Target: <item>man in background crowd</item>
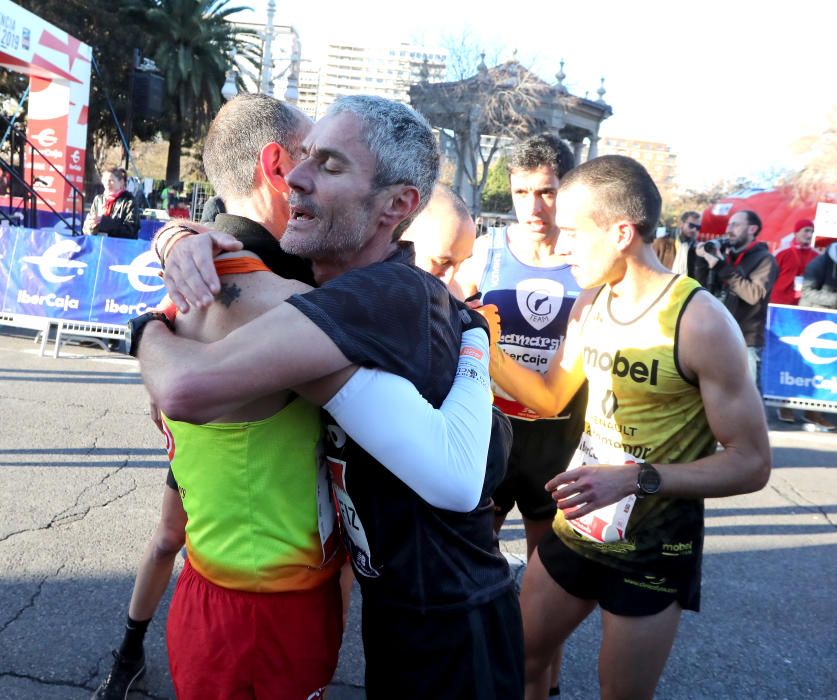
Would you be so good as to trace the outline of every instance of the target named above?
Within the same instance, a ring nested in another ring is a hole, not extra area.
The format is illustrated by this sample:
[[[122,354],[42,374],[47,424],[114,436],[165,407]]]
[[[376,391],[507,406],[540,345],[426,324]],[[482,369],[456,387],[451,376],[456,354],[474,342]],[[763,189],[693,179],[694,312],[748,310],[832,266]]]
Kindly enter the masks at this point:
[[[652,247],[663,265],[678,274],[683,274],[696,279],[695,268],[697,257],[695,253],[696,238],[700,228],[700,214],[695,211],[687,211],[681,214],[679,227],[676,234],[658,238],[653,241]]]
[[[560,180],[575,166],[574,156],[568,146],[554,134],[544,133],[529,138],[515,146],[508,165],[510,186],[517,223],[507,227],[491,229],[477,240],[473,257],[463,265],[457,280],[468,298],[480,291],[484,303],[497,305],[503,323],[499,346],[510,358],[542,373],[566,336],[568,314],[580,290],[560,250],[560,232],[556,224],[556,195]],[[581,434],[586,393],[585,386],[560,414],[543,418],[495,386],[495,405],[512,420],[513,439],[506,477],[494,493],[495,525],[498,532],[516,503],[522,515],[527,544],[527,559],[548,530],[556,507],[543,488],[545,481],[566,467]],[[557,679],[560,657],[555,658],[553,675]],[[560,691],[555,683],[549,693],[556,696]]]
[[[770,303],[790,305],[798,305],[801,296],[803,275],[806,267],[819,254],[811,246],[814,230],[814,223],[809,219],[801,219],[795,223],[793,238],[789,247],[777,253],[775,257],[778,268],[778,274],[770,298]]]
[[[778,266],[766,243],[756,240],[762,229],[762,221],[754,211],[744,210],[734,213],[729,219],[726,232],[730,248],[727,254],[717,248],[704,243],[696,245],[696,254],[705,261],[715,281],[709,284],[709,290],[722,301],[738,324],[743,334],[748,351],[749,370],[752,378],[757,384],[761,353],[763,348],[768,304],[778,271]]]
[[[804,271],[810,263],[818,257],[818,252],[811,247],[814,231],[814,222],[809,219],[800,219],[794,226],[792,239],[788,247],[777,253],[775,257],[778,268],[778,274],[770,299],[770,303],[798,306],[802,293]],[[820,411],[805,410],[802,415],[803,421],[826,430],[831,430],[834,426],[824,418]],[[796,423],[796,418],[793,409],[783,407],[777,410],[777,418],[784,423]]]
[[[805,268],[803,278],[800,305],[832,309],[837,309],[837,241],[830,244],[822,255],[815,258]]]

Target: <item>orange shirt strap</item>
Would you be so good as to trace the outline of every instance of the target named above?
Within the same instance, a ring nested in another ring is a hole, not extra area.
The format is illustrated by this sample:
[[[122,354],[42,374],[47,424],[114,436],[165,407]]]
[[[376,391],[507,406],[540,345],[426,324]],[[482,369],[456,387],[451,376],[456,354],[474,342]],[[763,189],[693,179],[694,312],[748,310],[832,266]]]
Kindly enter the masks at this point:
[[[273,272],[261,260],[244,256],[246,257],[226,258],[214,261],[216,271],[219,276],[234,274],[245,274],[255,272]],[[156,310],[163,312],[168,317],[170,321],[174,321],[177,314],[177,307],[167,296],[163,305]]]
[[[261,260],[245,256],[246,257],[224,258],[215,261],[215,269],[219,276],[223,275],[238,274],[246,274],[254,272],[272,272]]]

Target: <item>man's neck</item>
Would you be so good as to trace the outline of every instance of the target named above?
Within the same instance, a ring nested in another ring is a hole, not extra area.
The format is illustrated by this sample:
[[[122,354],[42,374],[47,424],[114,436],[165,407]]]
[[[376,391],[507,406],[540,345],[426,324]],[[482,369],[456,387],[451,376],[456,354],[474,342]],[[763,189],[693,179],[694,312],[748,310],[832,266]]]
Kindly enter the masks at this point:
[[[559,235],[557,227],[546,233],[534,232],[518,224],[513,224],[508,231],[509,248],[521,262],[535,266],[548,266],[557,264],[554,259]]]
[[[672,273],[660,263],[651,245],[643,245],[636,255],[624,258],[624,264],[618,277],[608,283],[612,293],[614,313],[621,318],[630,318],[636,315],[636,311],[643,309],[656,298],[670,279]]]
[[[284,232],[287,222],[278,221],[271,213],[273,210],[269,206],[265,206],[264,202],[258,197],[250,197],[252,198],[232,199],[225,201],[226,213],[248,219],[260,225],[278,240]]]
[[[397,249],[398,243],[391,240],[386,241],[382,239],[378,243],[374,240],[351,257],[343,259],[321,259],[312,261],[313,274],[318,286],[350,270],[365,267],[374,263],[383,261],[390,257]]]
[[[733,247],[731,248],[732,252],[736,254],[740,253],[746,249],[755,242],[756,239],[752,239],[747,241],[746,241],[739,246]]]

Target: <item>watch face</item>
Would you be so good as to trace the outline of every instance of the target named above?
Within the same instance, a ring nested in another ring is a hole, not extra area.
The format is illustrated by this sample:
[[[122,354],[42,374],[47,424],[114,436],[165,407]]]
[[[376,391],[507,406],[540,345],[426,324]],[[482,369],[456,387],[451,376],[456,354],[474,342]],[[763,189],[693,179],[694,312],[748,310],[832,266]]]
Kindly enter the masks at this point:
[[[646,494],[654,494],[659,490],[661,483],[661,478],[659,473],[652,465],[643,465],[640,470],[638,477],[638,484],[641,490]]]

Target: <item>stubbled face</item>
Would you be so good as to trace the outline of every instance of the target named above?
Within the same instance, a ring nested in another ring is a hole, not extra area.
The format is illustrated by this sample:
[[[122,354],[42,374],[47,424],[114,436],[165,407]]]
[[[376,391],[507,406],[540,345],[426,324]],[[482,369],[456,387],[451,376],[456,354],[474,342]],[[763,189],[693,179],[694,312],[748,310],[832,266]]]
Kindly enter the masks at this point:
[[[688,238],[695,238],[700,229],[700,217],[690,217],[685,222],[681,223],[680,232],[681,237]]]
[[[362,136],[361,121],[350,112],[324,118],[315,124],[303,142],[299,162],[287,176],[286,181],[291,190],[289,198],[290,216],[282,241],[282,247],[288,252],[314,260],[345,261],[360,251],[375,233],[381,207],[378,194],[371,189],[376,166],[375,159]]]
[[[814,231],[814,227],[804,227],[795,233],[795,239],[798,245],[805,247],[810,247],[813,237]]]
[[[125,181],[117,177],[112,173],[106,173],[103,178],[103,183],[105,190],[105,196],[112,196],[125,189]]]
[[[290,216],[290,207],[289,203],[290,189],[285,181],[282,190],[273,202],[273,209],[278,235],[282,235],[287,227]],[[300,161],[301,157],[301,153],[299,149],[292,153],[282,147],[280,162],[283,172],[289,173]],[[299,142],[302,143],[311,130],[312,124],[306,119],[300,126],[297,132]]]
[[[755,226],[749,225],[747,215],[742,212],[736,212],[730,218],[727,225],[726,234],[734,248],[738,249],[744,247],[752,241],[755,234]]]
[[[619,258],[619,252],[608,231],[600,228],[589,215],[594,201],[591,191],[584,185],[577,185],[557,193],[557,223],[560,233],[562,248],[567,254],[566,262],[571,265],[572,272],[581,288],[589,288],[611,282],[618,276],[617,262]]]
[[[551,166],[542,166],[533,170],[513,170],[510,175],[510,185],[515,213],[520,227],[534,234],[548,236],[556,233],[556,198],[559,180]]]

